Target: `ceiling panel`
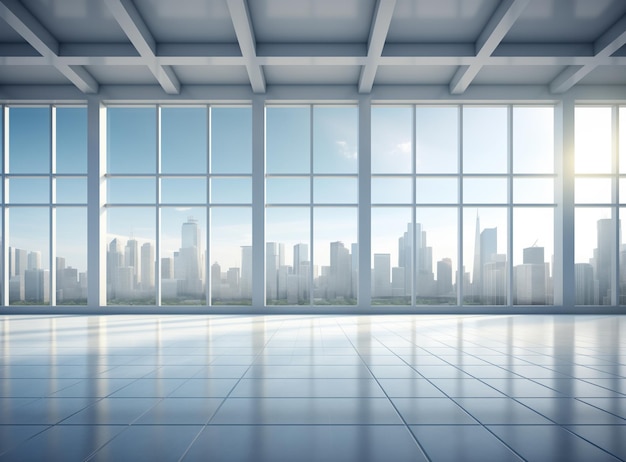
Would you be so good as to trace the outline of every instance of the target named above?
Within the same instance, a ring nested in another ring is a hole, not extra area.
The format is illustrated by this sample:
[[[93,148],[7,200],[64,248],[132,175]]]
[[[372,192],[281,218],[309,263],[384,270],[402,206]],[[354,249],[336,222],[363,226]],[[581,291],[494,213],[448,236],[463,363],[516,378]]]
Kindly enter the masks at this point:
[[[388,35],[388,43],[441,43],[474,42],[488,21],[499,2],[498,0],[397,0]]]
[[[101,84],[121,85],[125,84],[132,85],[137,85],[142,84],[153,85],[157,83],[156,79],[147,67],[143,66],[116,66],[94,65],[92,66],[85,66],[87,71]]]
[[[0,17],[0,42],[13,43],[23,43],[25,42],[21,35],[19,34]]]
[[[0,68],[0,84],[14,84],[18,83],[24,85],[50,85],[67,84],[71,83],[55,68],[50,66],[21,66],[4,66]]]
[[[381,66],[378,70],[375,79],[375,84],[388,85],[447,85],[456,71],[458,66]]]
[[[258,42],[301,43],[348,43],[367,42],[369,35],[371,22],[375,5],[375,0],[255,0],[248,3],[255,34]]]
[[[626,85],[626,66],[599,66],[596,68],[580,81],[580,85]]]
[[[506,85],[547,85],[565,68],[562,66],[484,66],[480,71],[474,80],[472,84],[495,85],[503,84]]]
[[[249,83],[248,75],[245,66],[174,66],[174,71],[182,84],[190,84],[194,85],[211,84],[238,85]]]
[[[360,66],[264,66],[265,75],[267,84],[284,84],[307,85],[348,84],[356,85],[359,78],[360,70]]]
[[[143,18],[156,41],[168,43],[235,43],[237,39],[227,5],[225,0],[186,0],[182,1],[162,0],[135,0],[136,5]]]
[[[594,41],[621,17],[626,13],[626,0],[532,0],[505,37],[504,42],[522,42],[529,43],[546,42],[563,43],[572,42],[577,43]]]
[[[70,0],[21,0],[24,5],[44,26],[59,42],[75,42],[92,43],[103,42],[107,43],[128,42],[127,37],[108,9],[104,1]]]

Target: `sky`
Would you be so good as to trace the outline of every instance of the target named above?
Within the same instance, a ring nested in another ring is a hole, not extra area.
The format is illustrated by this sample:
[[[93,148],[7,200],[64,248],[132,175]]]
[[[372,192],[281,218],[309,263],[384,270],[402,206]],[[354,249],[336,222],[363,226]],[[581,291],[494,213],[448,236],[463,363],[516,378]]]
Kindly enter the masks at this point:
[[[457,212],[459,170],[478,175],[463,179],[464,203],[507,204],[507,179],[479,176],[506,174],[508,168],[507,107],[445,107],[372,107],[372,253],[392,253],[392,265],[397,264],[397,241],[413,216],[411,204],[418,204],[415,213],[433,247],[433,265],[442,258],[451,258],[455,269],[458,262],[458,219],[463,231],[465,269],[471,271],[476,217],[480,217],[481,228],[498,227],[498,251],[506,254],[507,220],[505,207],[465,207],[461,218]],[[110,175],[154,175],[158,170],[170,176],[157,185],[155,178],[110,177],[107,200],[111,204],[154,204],[159,186],[161,202],[162,257],[178,249],[182,224],[191,216],[198,221],[204,237],[210,225],[212,262],[217,261],[225,268],[240,265],[241,245],[251,245],[251,210],[252,192],[252,120],[250,107],[202,107],[130,108],[113,107],[108,110],[107,170]],[[285,242],[287,263],[291,263],[293,244],[308,243],[316,265],[329,265],[329,243],[341,240],[348,248],[358,237],[358,109],[354,106],[274,106],[266,108],[266,241]],[[553,110],[548,107],[515,106],[512,111],[512,168],[514,173],[549,175],[542,178],[516,178],[512,187],[515,203],[548,204],[553,201]],[[86,108],[57,108],[56,113],[56,174],[63,175],[55,179],[58,204],[86,204]],[[51,110],[47,108],[10,108],[8,168],[11,174],[48,174],[51,167]],[[612,148],[611,109],[600,107],[576,108],[576,173],[610,173]],[[521,249],[532,245],[543,246],[548,261],[553,253],[552,208],[516,208],[513,213],[513,264],[521,262]],[[43,207],[9,209],[9,246],[42,251],[42,260],[47,263],[50,209]],[[85,270],[86,266],[86,207],[57,207],[57,255],[67,257],[68,264]],[[110,237],[135,238],[154,242],[157,219],[153,206],[127,208],[110,206],[106,232]],[[608,207],[576,210],[576,262],[588,261],[596,244],[595,221],[611,216]],[[12,176],[9,183],[11,203],[47,204],[50,197],[50,179]],[[576,178],[576,203],[602,203],[611,201],[610,178]],[[626,108],[620,108],[620,139],[626,139]],[[621,171],[626,174],[626,142],[619,147]],[[208,218],[205,206],[208,195],[214,205]],[[414,167],[417,174],[417,197],[413,197]],[[160,168],[155,153],[161,148]],[[158,142],[157,119],[162,120]],[[438,204],[442,207],[424,207],[419,204]],[[384,175],[406,175],[403,179]],[[208,183],[207,170],[213,175]]]

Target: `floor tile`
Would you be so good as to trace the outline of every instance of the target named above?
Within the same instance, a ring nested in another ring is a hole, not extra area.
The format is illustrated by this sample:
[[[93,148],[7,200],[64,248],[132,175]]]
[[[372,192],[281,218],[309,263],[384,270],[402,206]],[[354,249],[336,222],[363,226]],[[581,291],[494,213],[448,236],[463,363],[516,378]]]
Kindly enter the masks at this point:
[[[568,426],[567,429],[588,441],[604,449],[613,455],[621,459],[626,460],[626,439],[624,436],[626,433],[626,426],[612,426],[594,425],[584,426]]]
[[[378,381],[387,396],[392,397],[423,397],[439,397],[441,398],[446,397],[443,392],[426,379],[379,379]]]
[[[467,378],[469,379],[460,379],[456,380],[452,379],[430,379],[431,383],[442,391],[442,392],[451,397],[503,397],[502,393],[477,379]]]
[[[559,392],[564,396],[571,397],[591,398],[598,397],[619,397],[623,395],[605,388],[593,384],[585,381],[574,379],[564,379],[534,379],[534,381]]]
[[[387,398],[372,398],[365,400],[353,398],[228,398],[212,419],[210,424],[254,424],[258,425],[271,424],[322,424],[326,425],[339,424],[399,424],[403,423]]]
[[[557,391],[543,385],[535,381],[525,378],[514,378],[510,379],[480,379],[485,383],[507,396],[515,398],[545,397],[550,398],[554,398],[563,397],[563,395]]]
[[[605,411],[618,416],[626,420],[626,397],[623,398],[579,398],[579,400],[601,409]]]
[[[1,455],[37,434],[51,427],[40,425],[0,425],[0,455]]]
[[[354,366],[335,365],[305,366],[274,366],[270,367],[254,365],[246,373],[245,378],[281,379],[294,378],[318,378],[322,379],[331,378],[351,378],[355,379],[368,378],[372,378],[372,375],[366,366],[362,365]]]
[[[570,398],[546,399],[548,398],[519,398],[520,402],[558,424],[565,425],[616,424],[625,424],[626,420],[620,418],[588,404],[576,399]]]
[[[159,397],[166,397],[172,393],[186,381],[185,379],[152,379],[145,378],[135,380],[128,385],[118,390],[111,394],[111,398],[128,398]]]
[[[125,387],[137,379],[112,379],[92,378],[90,379],[85,379],[75,384],[71,385],[56,392],[51,396],[55,397],[106,397]]]
[[[579,462],[617,462],[616,458],[599,448],[559,426],[520,426],[509,425],[505,426],[489,426],[488,429],[501,439],[504,443],[529,462],[552,462],[556,461]]]
[[[238,379],[190,379],[186,381],[181,385],[170,393],[168,397],[226,397],[233,390],[234,386],[238,383]]]
[[[406,423],[410,425],[412,424],[429,425],[439,424],[444,425],[476,425],[479,423],[474,419],[458,405],[448,398],[393,398],[392,401]]]
[[[534,425],[541,425],[552,424],[552,422],[525,406],[510,398],[455,398],[454,401],[472,416],[481,423],[485,425],[495,424]]]
[[[515,453],[484,427],[463,425],[452,426],[438,425],[436,426],[410,426],[411,430],[429,458],[433,461],[495,462],[522,461]]]
[[[133,423],[143,414],[155,405],[161,399],[155,398],[104,398],[70,417],[62,423],[67,424],[87,425],[91,424],[102,425],[127,425]]]
[[[223,398],[166,398],[159,402],[140,417],[134,424],[167,425],[201,425],[206,424],[223,401]]]
[[[242,379],[233,390],[231,397],[300,397],[323,398],[358,397],[366,398],[371,397],[385,398],[385,394],[375,379],[333,379],[315,378],[313,379]]]
[[[13,425],[17,424],[32,425],[52,425],[57,423],[88,407],[95,402],[98,398],[41,398],[24,405],[14,408],[11,406],[0,413],[0,424],[9,424]]]
[[[266,426],[262,425],[250,426],[224,426],[210,425],[205,428],[186,454],[184,461],[207,460],[214,462],[240,461],[259,462],[376,462],[380,461],[409,462],[421,462],[426,460],[409,431],[403,426],[372,426],[368,425],[346,426]]]

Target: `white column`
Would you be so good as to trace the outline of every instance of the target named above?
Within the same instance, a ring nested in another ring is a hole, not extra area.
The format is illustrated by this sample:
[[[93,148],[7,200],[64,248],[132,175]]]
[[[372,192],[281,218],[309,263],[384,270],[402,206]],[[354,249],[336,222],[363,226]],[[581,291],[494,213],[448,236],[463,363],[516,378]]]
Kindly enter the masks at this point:
[[[359,186],[358,201],[358,308],[366,312],[371,310],[371,100],[369,96],[365,95],[359,98],[359,119],[358,126],[359,130],[358,181]]]
[[[106,305],[106,211],[104,207],[106,196],[106,184],[104,178],[106,170],[106,111],[97,98],[90,98],[88,102],[88,208],[88,244],[87,248],[88,254],[88,307],[93,308],[98,308]]]
[[[264,165],[265,105],[264,96],[254,96],[252,104],[252,154],[253,158],[252,171],[252,228],[253,232],[252,237],[252,307],[261,310],[265,307],[265,253],[264,204],[265,200],[264,189]]]

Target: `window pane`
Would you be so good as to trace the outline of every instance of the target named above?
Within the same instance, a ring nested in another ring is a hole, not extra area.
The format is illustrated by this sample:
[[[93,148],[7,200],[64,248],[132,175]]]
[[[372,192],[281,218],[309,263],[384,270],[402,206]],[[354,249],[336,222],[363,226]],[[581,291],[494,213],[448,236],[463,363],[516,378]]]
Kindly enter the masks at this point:
[[[455,178],[417,178],[416,187],[417,203],[426,204],[453,204],[458,202],[458,180]]]
[[[410,208],[375,208],[371,212],[371,239],[372,259],[371,288],[373,305],[407,305],[411,304],[412,276],[412,260],[411,249],[404,243],[412,241],[412,213]]]
[[[413,151],[412,140],[412,107],[373,107],[371,114],[371,157],[372,173],[413,173],[412,160]]]
[[[459,131],[459,109],[455,107],[416,107],[416,167],[417,173],[458,173],[458,157],[459,145],[458,141]]]
[[[27,204],[44,203],[48,204],[50,200],[50,184],[48,178],[11,178],[8,180],[9,186],[9,202],[13,204]]]
[[[252,174],[252,112],[250,107],[212,107],[211,112],[211,173],[235,173]]]
[[[87,305],[87,207],[57,207],[56,213],[56,305]]]
[[[314,208],[314,248],[313,265],[314,291],[313,295],[315,304],[324,305],[354,305],[357,301],[357,260],[358,256],[357,235],[357,207],[345,207],[339,208],[323,207]],[[300,273],[310,271],[311,266],[308,262],[304,265],[300,262]]]
[[[546,178],[515,178],[513,181],[513,201],[518,204],[527,204],[531,203],[542,204],[554,203],[554,180]]]
[[[56,173],[87,173],[87,108],[66,108],[60,107],[55,109],[56,113]]]
[[[507,107],[463,107],[463,169],[465,173],[505,173],[507,169],[508,138],[507,133]]]
[[[161,301],[163,305],[206,305],[205,284],[205,275],[206,209],[202,207],[161,207],[160,212],[160,241],[161,249],[160,253]],[[142,267],[143,279],[154,280],[154,273],[147,275],[147,270]]]
[[[314,123],[313,132],[314,160],[314,173],[357,173],[358,135],[358,107],[333,107],[315,106],[313,110]]]
[[[155,227],[155,207],[112,207],[107,209],[107,304],[112,305],[155,305],[154,277],[156,232]]]
[[[379,204],[407,204],[412,203],[412,179],[405,177],[384,178],[377,177],[373,177],[371,187],[371,197],[372,203]]]
[[[230,208],[226,207],[213,207],[211,211],[211,264],[210,268],[211,278],[211,305],[251,305],[252,293],[252,236],[251,207]]]
[[[310,280],[301,272],[301,268],[306,267],[305,263],[311,261],[309,244],[310,238],[310,209],[306,207],[278,207],[266,209],[266,299],[268,305],[283,305],[310,304]]]
[[[620,224],[619,247],[619,303],[621,305],[626,305],[626,244],[623,243],[623,239],[626,234],[626,208],[619,208]]]
[[[183,204],[187,203],[192,204],[206,204],[207,196],[206,178],[189,178],[161,178],[161,203],[168,204]]]
[[[587,203],[611,203],[611,178],[575,178],[575,202],[580,204]]]
[[[311,137],[310,130],[310,107],[266,107],[266,173],[310,173],[311,169],[310,160],[310,141]]]
[[[463,218],[464,248],[463,255],[465,271],[464,276],[464,304],[502,305],[507,303],[506,283],[507,279],[507,211],[503,208],[472,208],[468,207],[463,209]]]
[[[161,172],[166,174],[177,173],[207,173],[207,145],[208,135],[207,108],[203,107],[177,108],[164,106],[161,110]]]
[[[252,201],[252,184],[250,178],[213,178],[211,181],[211,202],[215,204],[219,203],[226,204],[230,203],[245,204],[250,204]]]
[[[612,169],[612,156],[611,113],[612,111],[610,107],[575,107],[575,169],[576,173],[611,173]]]
[[[266,181],[266,202],[269,204],[281,204],[310,203],[310,178],[268,178]]]
[[[457,243],[458,239],[457,222],[457,208],[416,208],[416,215],[415,240],[416,276],[415,289],[417,305],[455,305],[457,301],[456,291],[457,257]],[[408,245],[412,248],[413,244],[411,241]],[[407,243],[403,241],[405,248]]]
[[[554,208],[515,208],[513,214],[513,303],[521,305],[553,305],[553,293],[552,274],[550,262],[554,261],[553,231],[554,215]]]
[[[464,203],[478,203],[487,204],[492,203],[503,204],[507,202],[507,180],[504,178],[465,178],[463,182],[463,199]]]
[[[576,289],[576,305],[606,305],[611,304],[611,261],[615,240],[615,232],[614,223],[610,217],[612,212],[607,208],[580,208],[575,209],[575,267]]]
[[[107,113],[107,151],[108,173],[156,173],[157,143],[156,108],[108,108]]]
[[[107,202],[111,204],[152,204],[156,203],[156,178],[109,178],[107,182]]]
[[[626,178],[620,178],[619,181],[619,203],[622,204],[626,203]]]
[[[554,109],[550,107],[513,107],[513,173],[554,173]]]
[[[87,204],[87,178],[55,178],[56,188],[56,203],[61,204],[75,204],[80,203]]]
[[[41,108],[11,107],[9,111],[9,173],[49,173],[51,162],[51,130],[50,107]]]
[[[0,139],[4,140],[4,108],[1,104],[0,107]],[[0,158],[4,160],[4,142],[3,142],[1,143],[0,144]],[[4,161],[3,161],[1,162],[0,163],[0,172],[1,174],[4,170]]]
[[[50,219],[50,211],[48,207],[12,207],[8,209],[9,217],[9,305],[46,305],[50,303],[50,253],[49,229]]]
[[[356,204],[358,201],[358,184],[356,178],[314,178],[314,202],[319,203],[327,203]]]

